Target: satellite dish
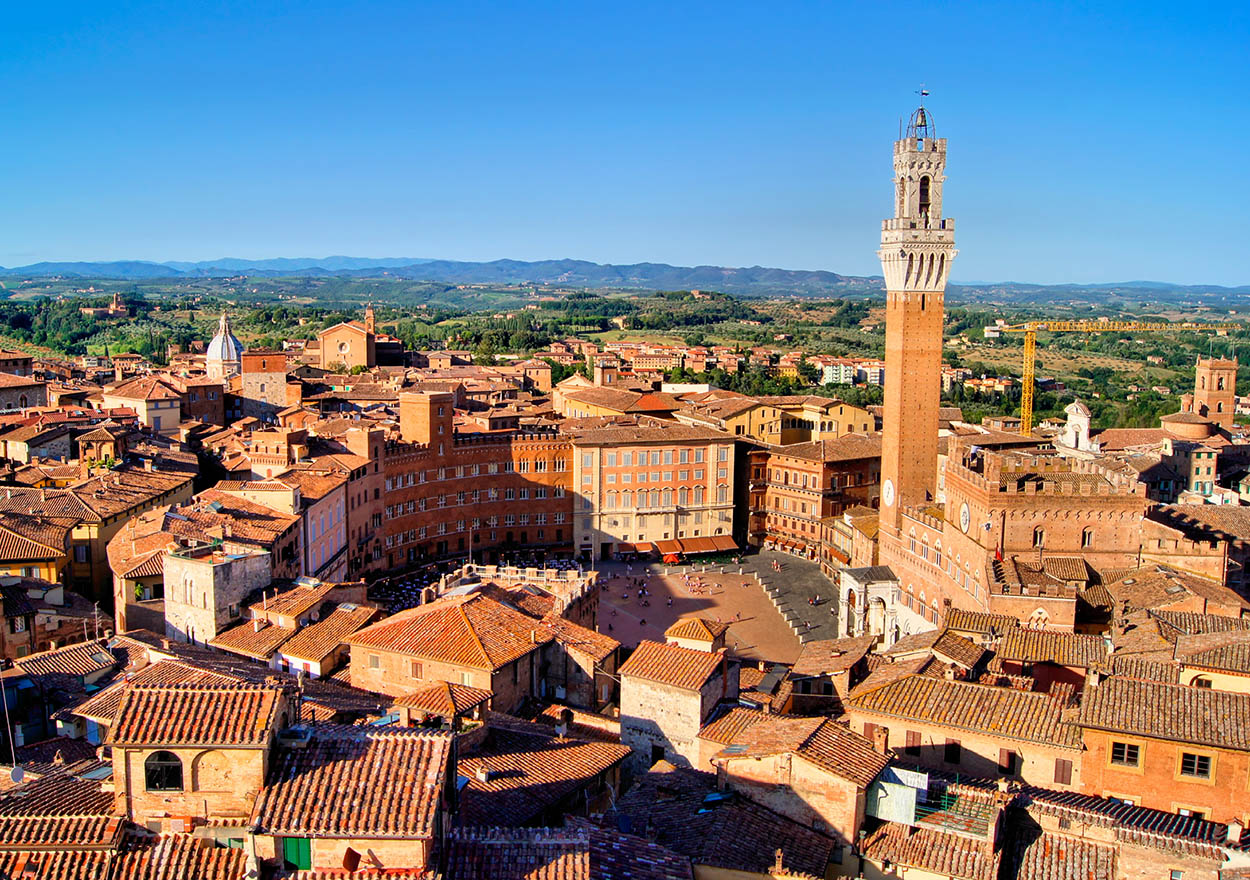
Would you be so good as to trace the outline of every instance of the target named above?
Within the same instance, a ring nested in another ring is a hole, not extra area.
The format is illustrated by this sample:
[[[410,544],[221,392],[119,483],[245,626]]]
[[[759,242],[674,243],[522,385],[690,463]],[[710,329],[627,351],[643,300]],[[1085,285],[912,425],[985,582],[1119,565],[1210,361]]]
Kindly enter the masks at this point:
[[[19,784],[23,781],[25,773],[23,769],[19,766],[13,766],[9,772],[10,781],[14,784]]]

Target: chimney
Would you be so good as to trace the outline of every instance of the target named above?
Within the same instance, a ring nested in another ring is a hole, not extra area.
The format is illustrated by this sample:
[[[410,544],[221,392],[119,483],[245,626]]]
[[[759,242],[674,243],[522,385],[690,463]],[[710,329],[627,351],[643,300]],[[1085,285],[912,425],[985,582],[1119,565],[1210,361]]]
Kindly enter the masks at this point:
[[[1239,821],[1235,820],[1227,824],[1226,837],[1226,842],[1230,845],[1234,846],[1239,845],[1244,829],[1243,824]]]
[[[888,747],[889,727],[878,726],[873,729],[873,743],[875,750],[883,754],[888,753]]]
[[[253,618],[253,633],[259,633],[262,628],[262,618]]]

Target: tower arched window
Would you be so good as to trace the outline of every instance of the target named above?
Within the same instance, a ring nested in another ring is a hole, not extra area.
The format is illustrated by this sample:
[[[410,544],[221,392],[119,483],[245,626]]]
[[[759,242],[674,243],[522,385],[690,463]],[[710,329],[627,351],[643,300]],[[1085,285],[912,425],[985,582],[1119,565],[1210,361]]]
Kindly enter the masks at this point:
[[[927,175],[921,177],[919,183],[919,212],[921,217],[927,217],[930,211],[930,179]]]
[[[172,753],[167,751],[155,751],[145,759],[145,786],[148,791],[183,791],[183,768],[180,759]]]
[[[1225,390],[1225,377],[1219,376],[1217,379],[1217,390]]]
[[[1200,390],[1206,390],[1207,386],[1206,376],[1200,376],[1199,379]]]
[[[1033,547],[1037,548],[1041,548],[1044,546],[1045,532],[1042,527],[1035,527],[1033,534]]]

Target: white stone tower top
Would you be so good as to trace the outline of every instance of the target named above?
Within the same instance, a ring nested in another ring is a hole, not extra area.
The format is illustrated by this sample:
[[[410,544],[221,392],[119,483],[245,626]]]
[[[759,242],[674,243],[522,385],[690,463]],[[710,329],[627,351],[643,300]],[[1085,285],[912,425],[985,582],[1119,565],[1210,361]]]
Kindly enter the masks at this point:
[[[940,293],[944,291],[950,264],[958,252],[954,248],[954,220],[942,217],[942,193],[945,180],[946,139],[936,137],[936,128],[930,112],[922,105],[912,113],[903,138],[894,143],[895,212],[893,217],[883,221],[880,257],[888,291],[924,291]]]

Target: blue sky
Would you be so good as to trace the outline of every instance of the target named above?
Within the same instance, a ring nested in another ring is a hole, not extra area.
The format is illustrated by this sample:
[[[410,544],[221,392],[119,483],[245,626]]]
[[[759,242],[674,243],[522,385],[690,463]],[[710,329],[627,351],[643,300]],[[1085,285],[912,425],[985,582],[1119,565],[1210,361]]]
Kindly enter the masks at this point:
[[[5,3],[0,79],[5,130],[0,140],[0,266],[53,260],[368,255],[484,260],[574,257],[596,261],[775,266],[875,275],[879,220],[890,211],[890,146],[923,81],[940,135],[950,138],[945,212],[959,221],[956,280],[1107,281],[1142,279],[1211,284],[1250,284],[1245,218],[1250,211],[1249,5],[1244,3],[583,3],[120,3]]]

